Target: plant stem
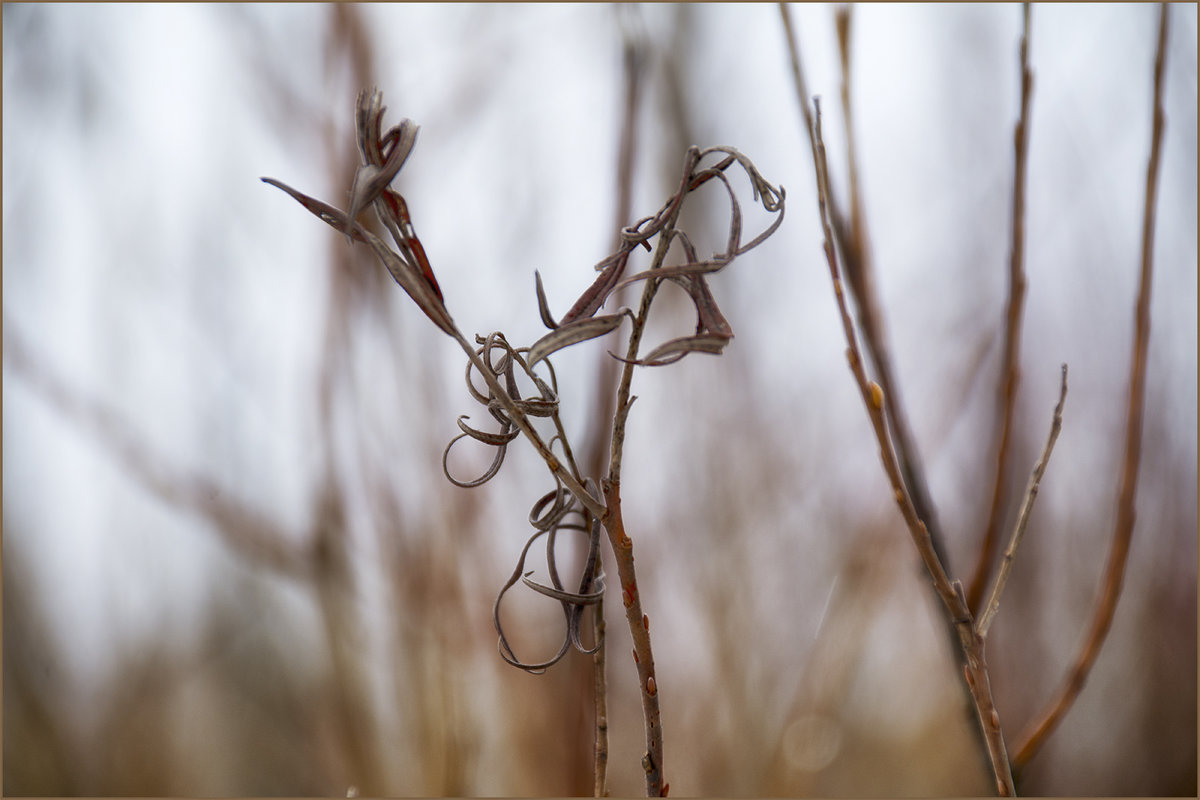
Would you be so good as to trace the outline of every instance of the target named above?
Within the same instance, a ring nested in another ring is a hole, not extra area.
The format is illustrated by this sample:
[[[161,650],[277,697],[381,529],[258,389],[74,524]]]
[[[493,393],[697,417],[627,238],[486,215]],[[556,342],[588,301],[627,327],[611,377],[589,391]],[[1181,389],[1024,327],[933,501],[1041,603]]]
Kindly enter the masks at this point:
[[[838,308],[848,346],[847,353],[850,367],[860,391],[879,444],[882,463],[911,536],[937,593],[942,600],[964,656],[964,677],[977,714],[998,793],[1002,796],[1014,796],[1015,790],[998,714],[993,701],[984,650],[984,640],[976,631],[961,583],[949,579],[926,525],[921,518],[903,478],[900,464],[888,432],[884,390],[867,377],[846,299],[834,246],[828,210],[828,174],[824,143],[822,138],[820,105],[818,99],[814,104],[813,156],[817,171],[818,203],[824,235],[824,249],[831,276]]]
[[[660,796],[663,792],[663,749],[657,682],[648,628],[649,618],[642,610],[633,557],[633,543],[625,530],[620,504],[620,478],[627,417],[634,398],[630,394],[633,370],[653,298],[659,285],[659,279],[652,277],[646,279],[639,307],[632,328],[619,384],[610,447],[609,474],[602,484],[607,510],[602,519],[614,553],[627,620],[632,637],[642,699],[647,748],[643,761],[646,777],[647,796]],[[651,271],[660,269],[670,247],[686,188],[681,188],[676,201],[669,209],[652,258]],[[696,151],[689,150],[682,185],[686,187],[697,158]]]
[[[1160,12],[1160,22],[1154,70],[1154,91],[1151,145],[1146,176],[1140,280],[1135,309],[1135,326],[1131,359],[1124,456],[1117,507],[1117,515],[1106,568],[1103,589],[1097,601],[1088,634],[1059,692],[1022,737],[1014,762],[1019,767],[1025,765],[1036,753],[1071,707],[1082,689],[1110,629],[1122,587],[1136,514],[1135,505],[1139,472],[1150,324],[1150,307],[1158,175],[1164,123],[1162,87],[1168,24],[1168,5],[1163,3]]]
[[[1012,231],[1009,273],[1009,295],[999,391],[1002,405],[991,506],[975,571],[968,590],[968,603],[972,609],[978,611],[993,568],[1007,492],[1011,435],[1020,377],[1020,345],[1026,283],[1024,268],[1025,204],[1029,134],[1029,106],[1033,80],[1029,62],[1030,4],[1024,3],[1023,32],[1020,47],[1021,90],[1020,110],[1014,133],[1015,160],[1012,205]]]
[[[648,797],[662,796],[666,787],[663,781],[663,746],[657,682],[649,634],[649,618],[643,611],[635,573],[632,541],[625,532],[621,508],[619,483],[605,479],[603,483],[603,492],[608,511],[604,523],[616,560],[622,600],[634,645],[633,655],[638,674],[644,719],[647,749],[642,760]]]

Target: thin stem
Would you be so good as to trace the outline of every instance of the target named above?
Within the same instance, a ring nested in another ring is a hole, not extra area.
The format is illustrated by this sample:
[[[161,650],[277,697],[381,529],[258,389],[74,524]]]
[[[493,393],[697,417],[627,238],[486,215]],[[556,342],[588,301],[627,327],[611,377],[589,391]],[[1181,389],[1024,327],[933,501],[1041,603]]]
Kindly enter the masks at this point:
[[[879,383],[884,391],[884,410],[889,419],[902,478],[920,517],[924,522],[938,558],[944,563],[948,563],[944,540],[900,395],[892,364],[872,279],[872,271],[861,209],[857,212],[858,228],[846,222],[831,185],[827,185],[828,210],[834,241],[840,245],[845,265],[846,278],[857,304],[864,342],[878,373]],[[799,105],[803,112],[807,133],[812,144],[813,118],[808,106],[809,97],[802,70],[797,41],[791,25],[787,3],[779,3],[785,30]],[[839,32],[844,48],[842,58],[849,62],[849,20],[839,24],[845,29]],[[858,203],[856,179],[852,184],[852,204]],[[854,160],[855,153],[851,139],[849,157]],[[857,168],[851,164],[850,172],[857,176]],[[849,91],[847,82],[844,91],[847,96]]]
[[[622,37],[622,54],[624,103],[619,128],[619,141],[616,167],[617,181],[614,228],[618,233],[614,248],[619,248],[622,244],[619,232],[631,222],[633,174],[638,148],[637,125],[646,59],[646,41],[639,24],[640,8],[622,5],[615,8]],[[593,605],[593,623],[598,649],[593,655],[595,741],[594,754],[594,797],[607,796],[608,731],[607,712],[607,688],[604,603]],[[617,362],[603,354],[597,364],[597,407],[589,441],[585,449],[589,475],[600,475],[604,470],[604,454],[610,443],[611,430],[608,424],[614,417]],[[623,307],[628,288],[622,286],[615,294],[615,307]],[[603,565],[597,561],[597,572]]]
[[[828,211],[828,180],[825,147],[821,132],[821,116],[819,98],[813,100],[816,108],[813,144],[813,153],[818,172],[818,203],[824,234],[824,250],[829,267],[840,317],[848,346],[847,353],[849,364],[865,404],[879,444],[884,468],[895,494],[896,499],[924,564],[934,580],[934,587],[950,612],[957,618],[961,615],[960,600],[932,546],[927,528],[917,513],[905,486],[888,431],[884,408],[885,397],[882,388],[867,377],[852,319],[849,312],[837,259]]]
[[[594,751],[594,797],[603,797],[607,795],[608,731],[607,708],[606,643],[605,639],[606,627],[602,602],[592,605],[594,635],[597,648],[593,656],[593,671],[595,728]],[[596,575],[597,579],[602,571],[602,563],[597,559]]]
[[[1162,88],[1168,24],[1168,4],[1161,5],[1159,30],[1154,70],[1154,89],[1151,144],[1146,177],[1140,278],[1135,310],[1135,327],[1131,359],[1125,447],[1115,525],[1101,593],[1097,601],[1088,634],[1058,693],[1023,735],[1014,762],[1019,767],[1024,766],[1038,751],[1071,707],[1080,693],[1111,627],[1122,586],[1136,515],[1135,505],[1141,450],[1148,345],[1150,330],[1150,306],[1153,263],[1153,249],[1160,154],[1165,119],[1162,104]]]
[[[620,478],[626,422],[633,399],[630,395],[632,376],[651,304],[660,282],[656,277],[646,278],[638,311],[634,320],[619,384],[610,447],[609,474],[603,485],[607,512],[602,519],[612,547],[622,590],[622,598],[634,646],[634,657],[637,667],[642,699],[647,748],[643,761],[646,778],[647,796],[662,796],[666,787],[663,781],[663,752],[657,681],[648,629],[649,620],[642,610],[633,557],[633,543],[625,531],[620,504]],[[693,148],[688,151],[682,184],[675,201],[665,211],[665,218],[653,256],[650,271],[660,269],[672,242],[675,227],[698,154]]]
[[[884,391],[878,384],[868,379],[861,356],[840,275],[828,210],[828,175],[824,144],[821,132],[819,98],[814,103],[813,156],[817,171],[818,202],[824,237],[824,250],[829,267],[839,312],[848,346],[847,356],[877,438],[882,462],[901,512],[917,550],[931,578],[935,591],[942,600],[964,656],[964,678],[974,705],[998,792],[1003,796],[1013,796],[1015,791],[998,713],[992,698],[983,640],[976,632],[961,584],[950,580],[936,551],[927,527],[920,517],[902,477],[901,468],[887,428]]]
[[[632,377],[651,304],[660,283],[659,279],[652,277],[646,279],[638,310],[634,320],[617,392],[616,409],[611,437],[608,481],[619,484],[622,462],[622,454],[626,423],[632,400],[630,396]],[[660,269],[673,240],[673,235],[691,174],[697,159],[697,152],[693,149],[688,151],[684,174],[683,184],[674,201],[667,209],[653,256],[649,271]]]
[[[626,533],[622,517],[619,483],[605,479],[603,483],[604,498],[609,511],[604,521],[613,549],[617,566],[622,600],[634,646],[633,655],[638,674],[640,693],[642,701],[647,748],[642,760],[648,797],[665,796],[667,787],[663,780],[663,757],[662,734],[657,682],[649,633],[649,618],[643,611],[634,568],[633,543]]]
[[[636,133],[646,53],[645,36],[632,30],[634,23],[628,18],[641,12],[635,5],[620,5],[616,7],[623,35],[624,105],[620,127],[617,163],[617,194],[615,210],[614,228],[617,232],[614,251],[622,246],[621,230],[631,222],[632,208],[633,168],[636,160],[638,140]],[[593,417],[595,421],[589,441],[584,449],[588,460],[589,474],[599,476],[604,470],[604,456],[611,443],[611,429],[609,422],[614,418],[615,398],[613,387],[616,382],[617,361],[602,353],[598,363],[598,386],[597,408]],[[622,286],[615,291],[612,305],[618,308],[624,307],[629,286]]]
[[[841,85],[841,100],[846,141],[848,184],[850,199],[849,241],[842,241],[847,263],[864,264],[868,261],[866,225],[860,190],[857,151],[852,114],[851,91],[851,68],[852,62],[850,48],[854,5],[840,6],[835,12],[835,18],[842,76]]]
[[[1050,432],[1042,454],[1035,466],[1029,480],[1016,523],[985,609],[977,620],[976,629],[980,637],[986,639],[988,630],[999,607],[1000,597],[1009,577],[1014,560],[1015,553],[1023,538],[1039,488],[1053,448],[1062,426],[1062,417],[1067,391],[1068,366],[1063,363],[1060,394],[1058,402],[1054,410]]]
[[[1029,106],[1032,87],[1032,75],[1029,65],[1030,4],[1025,2],[1020,53],[1021,85],[1020,110],[1014,134],[1015,158],[1012,206],[1012,235],[1009,270],[1009,293],[999,390],[1002,406],[991,506],[978,559],[968,593],[968,601],[972,609],[978,610],[992,570],[999,541],[1004,505],[1007,494],[1007,478],[1013,419],[1020,378],[1019,362],[1026,282],[1024,271],[1025,203],[1029,133]]]

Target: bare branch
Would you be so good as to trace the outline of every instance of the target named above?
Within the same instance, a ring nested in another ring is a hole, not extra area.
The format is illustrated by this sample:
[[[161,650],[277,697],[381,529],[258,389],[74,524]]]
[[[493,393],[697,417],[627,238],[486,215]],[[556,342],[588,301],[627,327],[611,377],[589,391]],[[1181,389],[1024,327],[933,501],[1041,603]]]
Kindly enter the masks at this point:
[[[1012,534],[986,607],[977,620],[976,629],[980,637],[986,639],[988,630],[999,607],[1000,597],[1010,574],[1016,551],[1022,541],[1039,487],[1053,448],[1062,426],[1062,417],[1067,391],[1068,366],[1063,363],[1060,396],[1053,413],[1051,429],[1042,454],[1033,469]]]
[[[1165,121],[1162,103],[1164,65],[1168,26],[1168,3],[1160,6],[1160,21],[1154,68],[1154,90],[1151,143],[1146,176],[1140,279],[1135,309],[1135,327],[1131,359],[1125,445],[1116,519],[1101,591],[1086,638],[1057,695],[1023,734],[1014,762],[1020,768],[1035,755],[1069,710],[1080,693],[1111,627],[1121,590],[1135,521],[1138,474],[1140,465],[1148,347],[1150,330],[1150,307],[1153,264],[1153,250],[1160,154]]]
[[[893,490],[894,496],[919,555],[946,610],[948,619],[957,635],[964,658],[963,673],[978,719],[998,792],[1005,797],[1015,794],[1009,761],[997,711],[992,697],[983,639],[976,633],[960,582],[951,582],[937,553],[927,527],[919,515],[911,495],[904,482],[899,461],[888,432],[885,411],[886,397],[883,389],[867,377],[843,289],[828,211],[828,174],[824,143],[822,137],[819,99],[814,99],[814,128],[811,139],[817,174],[818,203],[824,235],[824,250],[829,267],[839,312],[848,346],[847,356],[878,442],[882,463]]]
[[[978,610],[988,581],[992,573],[1007,492],[1011,434],[1020,377],[1019,362],[1026,282],[1024,271],[1025,203],[1029,133],[1029,106],[1032,87],[1032,75],[1029,64],[1030,4],[1024,3],[1023,32],[1020,47],[1021,92],[1020,110],[1014,134],[1015,159],[1012,204],[1012,234],[1009,275],[1009,295],[999,390],[1002,406],[991,505],[978,559],[968,593],[968,602],[973,610]]]
[[[855,299],[864,344],[878,372],[878,381],[884,392],[885,412],[890,422],[896,454],[902,477],[919,516],[926,526],[935,551],[943,564],[948,563],[944,542],[931,496],[895,378],[879,306],[874,289],[864,217],[860,209],[854,212],[852,204],[861,203],[858,195],[856,166],[851,164],[852,216],[849,224],[838,203],[832,185],[826,184],[827,209],[832,235],[829,240],[839,245],[844,259],[846,280]],[[803,113],[811,145],[815,121],[808,105],[809,95],[804,79],[798,47],[786,3],[781,3],[780,7],[787,40],[799,105]],[[839,22],[839,43],[842,47],[841,59],[849,61],[849,19]],[[848,157],[853,161],[856,154],[850,137]],[[847,110],[847,126],[851,118]],[[848,97],[848,82],[844,93]]]

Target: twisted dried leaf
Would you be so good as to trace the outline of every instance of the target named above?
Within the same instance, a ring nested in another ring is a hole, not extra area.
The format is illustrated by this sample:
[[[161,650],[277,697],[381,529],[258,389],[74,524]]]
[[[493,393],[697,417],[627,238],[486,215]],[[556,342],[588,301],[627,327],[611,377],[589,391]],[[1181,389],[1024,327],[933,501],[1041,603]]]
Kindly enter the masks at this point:
[[[486,407],[491,415],[502,426],[498,432],[485,432],[468,425],[464,421],[468,416],[460,416],[457,423],[463,433],[452,439],[443,452],[443,472],[453,484],[467,488],[482,485],[497,474],[502,464],[507,445],[519,436],[520,430],[510,413],[510,407],[525,417],[556,418],[559,406],[559,401],[556,389],[557,384],[552,365],[546,360],[550,373],[550,384],[540,377],[521,354],[528,348],[513,348],[502,333],[494,332],[486,337],[475,336],[479,346],[474,352],[480,359],[467,362],[465,379],[469,392],[474,399]],[[451,475],[448,468],[449,451],[463,437],[469,437],[485,445],[496,447],[497,452],[490,467],[479,477],[472,480],[459,480]],[[477,388],[472,378],[473,372],[481,368],[486,370],[496,384],[502,384],[506,395],[503,399],[495,395],[490,381],[486,393]],[[516,378],[517,367],[532,381],[537,394],[526,397],[521,396]],[[563,496],[571,497],[570,493],[560,487]]]
[[[497,474],[503,463],[506,452],[506,444],[496,444],[496,451],[491,464],[485,472],[478,478],[464,481],[457,479],[450,473],[448,465],[449,454],[454,445],[460,440],[467,437],[476,438],[473,433],[462,433],[451,440],[443,451],[442,463],[444,476],[452,483],[462,488],[472,488],[484,484]]]
[[[675,338],[664,343],[655,348],[642,359],[630,360],[615,354],[609,353],[615,358],[626,363],[631,363],[637,366],[663,366],[675,363],[691,352],[697,352],[718,355],[722,353],[725,347],[733,337],[729,335],[717,334],[699,334],[690,336]]]
[[[531,519],[543,520],[550,515],[557,519],[554,524],[537,530],[526,542],[513,574],[498,594],[494,606],[494,621],[499,637],[499,652],[506,662],[537,675],[559,661],[572,646],[584,654],[595,653],[600,645],[599,641],[590,648],[583,644],[581,634],[583,610],[602,601],[604,590],[603,572],[597,575],[596,566],[599,555],[600,523],[591,517],[591,524],[563,524],[566,513],[581,514],[577,509],[568,508],[560,513],[562,495],[568,498],[566,502],[573,505],[576,499],[559,487],[538,500],[531,512]],[[540,594],[553,598],[562,604],[567,627],[562,643],[554,656],[542,662],[528,663],[520,660],[507,640],[500,617],[500,608],[504,595],[519,581]],[[566,591],[559,576],[556,560],[557,533],[561,530],[576,530],[588,536],[589,552],[580,577],[578,591]],[[550,586],[529,579],[532,572],[524,569],[529,549],[541,535],[547,535],[547,566],[551,581]],[[551,512],[539,513],[541,506],[551,504]]]
[[[399,285],[403,288],[429,318],[444,332],[452,337],[457,336],[457,327],[450,316],[439,291],[427,280],[422,272],[413,263],[402,258],[390,249],[377,237],[368,231],[362,230],[368,243]]]
[[[540,276],[535,275],[539,309],[543,322],[554,331],[531,347],[531,364],[563,347],[605,334],[619,325],[619,315],[594,316],[613,292],[636,281],[674,281],[686,290],[696,307],[698,318],[695,335],[674,338],[656,347],[643,359],[619,358],[626,363],[649,366],[672,364],[693,351],[719,355],[733,336],[732,328],[720,311],[703,276],[727,267],[737,256],[757,246],[777,230],[783,219],[785,191],[770,184],[747,157],[731,147],[716,147],[703,150],[693,147],[688,150],[679,189],[655,215],[641,218],[637,223],[621,230],[622,247],[596,266],[600,273],[560,323],[551,315]],[[686,196],[712,180],[720,180],[728,197],[730,218],[725,251],[701,260],[687,235],[673,225]],[[736,193],[725,171],[735,164],[740,165],[750,181],[754,200],[775,217],[769,225],[748,243],[742,243],[743,215]],[[640,244],[651,250],[650,239],[664,235],[668,241],[658,243],[664,253],[656,255],[652,268],[622,279],[631,251]],[[686,259],[682,265],[662,266],[665,253],[677,240],[682,245]],[[705,158],[718,152],[725,155],[713,165],[700,166]],[[633,317],[635,329],[639,324],[639,317]]]
[[[352,224],[345,213],[330,205],[302,193],[282,182],[268,177],[260,177],[261,181],[280,189],[294,198],[303,206],[320,219],[341,233],[351,236],[354,240],[365,243],[366,239],[363,230],[356,223]]]
[[[438,291],[431,285],[418,266],[389,249],[379,238],[336,208],[302,193],[275,179],[263,177],[262,181],[278,188],[290,195],[316,216],[341,233],[345,234],[355,240],[369,245],[394,279],[417,304],[420,309],[444,332],[453,337],[457,329]]]
[[[396,130],[397,139],[386,159],[376,163],[375,158],[359,166],[352,181],[350,210],[348,215],[354,220],[357,214],[372,204],[390,184],[407,159],[415,143],[418,126],[406,118]]]
[[[585,341],[603,336],[618,328],[627,313],[618,313],[579,319],[562,325],[537,341],[529,349],[529,365],[534,366],[551,354],[566,347]]]
[[[494,446],[501,446],[509,443],[519,436],[520,432],[503,420],[500,420],[505,424],[505,428],[499,432],[491,433],[475,429],[465,424],[464,420],[469,419],[469,415],[460,415],[457,420],[458,425],[465,435],[483,443]]]
[[[528,576],[532,571],[522,576],[522,582],[530,588],[539,593],[566,603],[577,605],[590,605],[598,603],[603,599],[604,591],[601,589],[586,593],[571,592],[559,589],[531,580]]]
[[[532,507],[529,516],[529,524],[537,530],[549,530],[558,526],[564,516],[573,508],[574,497],[560,485],[556,485],[555,489],[539,498]]]
[[[597,265],[601,273],[592,284],[581,296],[558,325],[562,325],[594,315],[602,306],[617,285],[626,267],[629,255],[636,244],[630,244]]]

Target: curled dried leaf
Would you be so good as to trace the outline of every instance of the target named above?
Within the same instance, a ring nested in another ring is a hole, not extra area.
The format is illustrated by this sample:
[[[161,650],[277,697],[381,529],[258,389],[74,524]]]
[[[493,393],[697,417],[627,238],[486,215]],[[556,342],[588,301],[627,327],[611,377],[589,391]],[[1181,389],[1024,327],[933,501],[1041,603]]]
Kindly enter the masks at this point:
[[[527,540],[511,577],[498,593],[494,606],[494,621],[499,637],[499,652],[506,662],[535,674],[543,672],[563,657],[572,646],[586,654],[595,653],[600,644],[589,647],[582,642],[581,632],[584,608],[602,601],[604,590],[603,572],[597,570],[600,535],[600,523],[585,512],[569,510],[571,514],[584,515],[584,523],[567,523],[563,521],[567,513],[557,514],[558,521],[553,525],[539,529]],[[500,616],[500,609],[504,595],[519,581],[539,594],[555,599],[562,605],[567,627],[562,643],[555,655],[544,661],[531,663],[522,661],[517,657],[506,636]],[[579,531],[588,538],[588,555],[579,579],[577,591],[566,590],[562,582],[557,568],[556,547],[559,531]],[[549,585],[531,579],[532,570],[527,571],[525,565],[530,547],[544,534],[547,538],[547,566],[550,577]],[[539,507],[548,503],[557,508],[558,502],[555,496],[562,492],[561,487],[538,500],[530,518],[544,518],[546,514],[539,514]]]
[[[407,118],[380,137],[383,108],[381,94],[375,89],[358,94],[355,111],[355,122],[357,141],[362,161],[353,178],[349,211],[345,212],[301,193],[274,179],[262,179],[288,193],[310,211],[352,240],[368,244],[396,281],[424,312],[442,331],[455,338],[460,335],[447,309],[423,248],[414,230],[402,197],[388,188],[414,148],[419,127]],[[377,215],[396,241],[398,252],[390,249],[377,237],[357,223],[358,214],[373,206]]]
[[[491,433],[472,428],[463,421],[469,419],[469,415],[460,415],[457,420],[458,425],[465,435],[483,443],[494,446],[501,446],[509,443],[519,436],[520,432],[506,424],[504,429],[499,432]]]
[[[282,182],[268,177],[260,177],[261,181],[280,189],[291,196],[312,213],[338,231],[350,236],[357,241],[366,243],[363,230],[358,225],[351,222],[345,213],[330,205],[302,193]]]
[[[643,358],[630,362],[626,359],[615,354],[611,354],[620,361],[641,366],[663,366],[675,363],[690,353],[697,352],[719,355],[732,338],[732,334],[699,334],[670,340],[656,347]]]
[[[602,588],[588,593],[570,592],[542,584],[532,580],[527,576],[531,573],[526,573],[522,578],[522,583],[539,593],[570,604],[581,605],[593,605],[600,602],[603,598],[604,592]]]
[[[563,324],[534,343],[529,350],[529,363],[532,367],[551,354],[566,347],[585,341],[603,336],[618,328],[626,314],[619,313],[579,319]]]
[[[686,290],[696,307],[698,319],[695,335],[674,338],[653,349],[646,357],[628,363],[643,365],[666,365],[694,352],[720,354],[733,336],[732,328],[720,311],[704,277],[727,267],[736,257],[757,246],[777,230],[783,219],[785,191],[770,184],[747,157],[732,147],[689,148],[678,190],[655,215],[644,217],[621,231],[621,248],[597,265],[600,273],[560,322],[553,320],[540,275],[535,276],[538,303],[543,322],[553,331],[531,347],[530,362],[534,363],[560,348],[608,333],[619,324],[619,315],[595,316],[613,292],[635,281],[674,281]],[[687,235],[674,224],[686,196],[714,179],[722,184],[729,202],[729,224],[724,251],[701,260]],[[735,165],[740,166],[749,179],[754,200],[775,217],[766,228],[747,243],[743,243],[743,213],[727,171]],[[659,236],[658,251],[651,268],[622,279],[632,250],[640,245],[652,250],[650,241]],[[668,250],[678,241],[684,250],[685,263],[666,266],[662,264]],[[715,153],[723,156],[714,163],[704,165],[704,160]],[[652,299],[658,284],[654,283],[648,296]]]
[[[557,383],[552,366],[546,361],[550,374],[550,384],[537,374],[522,354],[528,348],[513,348],[502,333],[495,332],[485,337],[476,335],[478,361],[469,361],[466,370],[465,379],[470,395],[489,410],[489,414],[502,426],[497,432],[484,432],[466,424],[464,415],[458,419],[458,424],[463,433],[451,440],[443,454],[443,470],[447,478],[458,486],[471,487],[481,485],[496,475],[503,462],[504,451],[508,444],[519,436],[520,431],[510,414],[510,407],[523,416],[540,418],[557,417],[559,403],[556,388]],[[448,468],[449,450],[463,437],[469,437],[483,444],[498,448],[492,464],[484,474],[474,480],[464,481],[454,478]],[[518,368],[533,384],[537,393],[522,397],[516,376]],[[473,373],[481,368],[487,371],[492,381],[485,381],[486,391],[479,389],[473,379]],[[506,395],[503,399],[494,394],[493,385],[501,386]],[[564,496],[570,496],[566,490],[562,489]]]
[[[507,443],[496,444],[496,451],[491,464],[488,468],[480,477],[470,480],[459,480],[450,473],[448,462],[450,451],[457,442],[465,437],[477,438],[474,433],[462,433],[451,440],[444,449],[442,462],[444,475],[451,483],[462,488],[472,488],[484,484],[497,474],[503,463],[506,453]]]

